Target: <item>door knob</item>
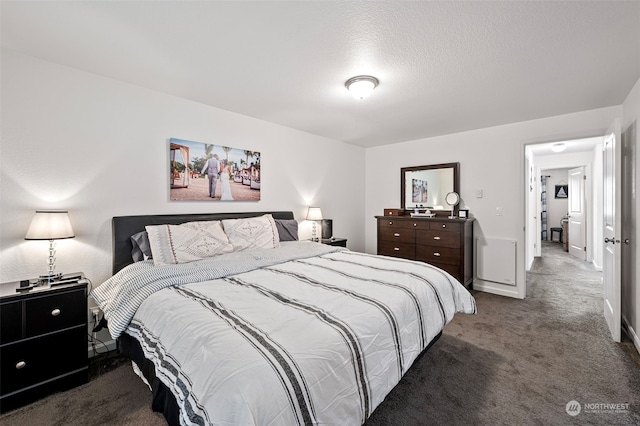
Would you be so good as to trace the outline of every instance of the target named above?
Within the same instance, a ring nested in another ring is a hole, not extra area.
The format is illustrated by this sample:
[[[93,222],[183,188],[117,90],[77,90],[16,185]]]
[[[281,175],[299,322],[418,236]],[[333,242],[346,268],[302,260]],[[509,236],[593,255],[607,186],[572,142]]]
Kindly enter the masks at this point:
[[[628,239],[626,239],[622,242],[625,242],[623,243],[629,245],[630,243],[630,239],[626,238]]]
[[[615,244],[615,239],[605,238],[604,241],[606,243],[610,243]]]

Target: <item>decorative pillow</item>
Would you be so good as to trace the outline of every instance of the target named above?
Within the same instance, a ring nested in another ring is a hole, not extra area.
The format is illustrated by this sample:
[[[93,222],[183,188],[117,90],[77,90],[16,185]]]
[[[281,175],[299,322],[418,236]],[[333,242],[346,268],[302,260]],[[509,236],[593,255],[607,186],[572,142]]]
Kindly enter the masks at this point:
[[[179,225],[169,225],[145,226],[148,236],[155,265],[186,263],[226,253],[232,252],[233,248],[228,239],[219,221],[200,221],[198,222],[190,222]]]
[[[240,219],[236,219],[222,220],[224,230],[235,251],[241,251],[254,248],[274,248],[280,246],[278,232],[275,222],[272,215],[268,214],[259,217]]]
[[[145,231],[141,231],[131,236],[130,239],[132,243],[132,258],[134,262],[150,259],[152,258],[152,254],[147,232]]]
[[[298,241],[298,222],[293,219],[274,219],[277,229],[280,241]]]

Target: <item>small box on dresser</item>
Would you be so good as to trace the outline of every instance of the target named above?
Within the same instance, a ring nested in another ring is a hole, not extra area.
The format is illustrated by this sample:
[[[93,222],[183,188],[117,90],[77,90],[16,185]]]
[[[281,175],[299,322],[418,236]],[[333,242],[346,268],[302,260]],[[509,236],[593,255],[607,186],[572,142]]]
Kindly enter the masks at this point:
[[[448,272],[466,286],[471,286],[473,279],[473,219],[464,219],[460,218],[450,219],[445,216],[430,218],[398,217],[376,216],[378,235],[377,242],[377,254],[422,261],[438,267]]]
[[[87,327],[87,280],[81,279],[77,283],[65,284],[49,288],[45,287],[37,287],[29,291],[16,292],[20,282],[1,283],[0,288],[0,412],[4,412],[32,402],[54,392],[66,390],[84,383],[88,381]]]

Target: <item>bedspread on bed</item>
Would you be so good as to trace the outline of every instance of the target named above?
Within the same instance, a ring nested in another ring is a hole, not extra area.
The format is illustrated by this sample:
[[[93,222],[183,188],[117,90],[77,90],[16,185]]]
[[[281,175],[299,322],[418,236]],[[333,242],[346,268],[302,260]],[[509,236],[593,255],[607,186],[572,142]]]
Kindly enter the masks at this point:
[[[90,295],[103,312],[108,322],[111,336],[116,339],[128,325],[140,304],[150,295],[164,288],[219,278],[295,259],[313,256],[345,249],[306,241],[308,242],[286,242],[276,249],[258,249],[231,253],[183,264],[154,266],[151,260],[138,262],[128,266],[92,291]]]
[[[167,287],[150,295],[142,302],[125,332],[140,341],[146,356],[154,362],[157,375],[174,393],[181,409],[181,423],[186,424],[251,425],[291,425],[296,424],[361,425],[400,379],[421,352],[452,318],[455,312],[475,313],[475,301],[468,291],[447,273],[428,264],[346,251],[337,251],[310,257],[305,256],[213,280]]]

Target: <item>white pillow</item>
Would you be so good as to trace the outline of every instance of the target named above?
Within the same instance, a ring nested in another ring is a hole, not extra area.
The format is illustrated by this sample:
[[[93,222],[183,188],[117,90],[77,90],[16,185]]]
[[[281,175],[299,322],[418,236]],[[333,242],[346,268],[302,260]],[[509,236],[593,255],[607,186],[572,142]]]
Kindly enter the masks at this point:
[[[234,251],[219,221],[200,221],[198,222],[190,222],[179,225],[161,225],[145,227],[148,234],[154,265],[159,265],[185,263]]]
[[[276,225],[272,215],[268,214],[258,217],[242,219],[234,219],[222,220],[224,230],[235,251],[241,251],[256,248],[275,248],[280,246],[280,242]]]

